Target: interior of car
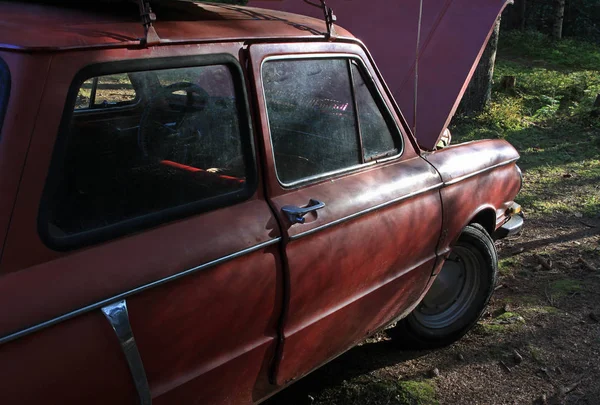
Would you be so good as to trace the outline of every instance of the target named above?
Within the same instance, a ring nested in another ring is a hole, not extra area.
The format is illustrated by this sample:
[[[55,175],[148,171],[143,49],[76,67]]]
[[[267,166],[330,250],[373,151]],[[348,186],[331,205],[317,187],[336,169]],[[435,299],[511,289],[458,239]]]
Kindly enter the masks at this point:
[[[57,188],[53,195],[50,221],[54,231],[68,235],[103,227],[132,218],[238,191],[244,187],[246,173],[239,124],[239,114],[231,78],[220,78],[223,89],[204,89],[201,78],[211,74],[225,76],[230,73],[222,65],[192,68],[129,73],[127,82],[121,85],[123,74],[111,81],[109,76],[90,82],[98,87],[89,89],[86,97],[84,84],[80,90],[68,130],[66,146]],[[122,94],[133,89],[136,96]],[[89,101],[91,95],[96,99]]]

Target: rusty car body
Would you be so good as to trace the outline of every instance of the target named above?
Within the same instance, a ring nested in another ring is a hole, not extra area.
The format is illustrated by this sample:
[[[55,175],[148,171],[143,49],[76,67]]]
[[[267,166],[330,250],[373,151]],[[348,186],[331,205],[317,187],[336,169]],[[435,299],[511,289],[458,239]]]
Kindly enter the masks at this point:
[[[476,322],[493,289],[496,262],[492,239],[517,231],[523,223],[514,200],[522,184],[515,148],[501,140],[473,142],[430,152],[421,151],[366,47],[338,25],[335,41],[327,37],[323,20],[261,9],[174,1],[154,7],[156,39],[147,42],[134,5],[121,7],[0,1],[0,375],[0,403],[150,403],[249,404],[261,401],[398,319],[397,336],[420,335],[410,341],[433,347],[456,341]],[[422,307],[428,298],[443,309],[427,314]],[[441,273],[452,289],[435,283]],[[428,294],[433,284],[438,298]],[[471,268],[461,262],[472,258]]]

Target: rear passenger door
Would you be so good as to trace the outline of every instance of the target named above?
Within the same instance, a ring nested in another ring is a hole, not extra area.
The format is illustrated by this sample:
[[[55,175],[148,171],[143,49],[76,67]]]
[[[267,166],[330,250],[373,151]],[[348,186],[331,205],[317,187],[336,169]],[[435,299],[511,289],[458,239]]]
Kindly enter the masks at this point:
[[[346,350],[380,327],[413,307],[426,287],[436,260],[435,248],[441,228],[440,179],[436,172],[416,152],[408,140],[397,116],[367,57],[359,46],[340,43],[317,44],[280,44],[251,46],[250,51],[262,120],[263,142],[266,153],[266,179],[268,198],[284,229],[287,291],[283,329],[283,341],[276,372],[276,383],[284,384],[309,372],[327,360]]]
[[[243,72],[237,57],[241,44],[230,43],[220,47],[160,47],[159,59],[152,49],[119,49],[90,52],[61,53],[53,59],[23,175],[0,269],[0,362],[4,377],[0,381],[0,403],[40,403],[49,402],[96,403],[252,403],[269,392],[268,370],[275,353],[283,287],[277,223],[265,199],[258,171]],[[96,101],[104,90],[119,94],[124,78],[154,83],[152,91],[138,87],[124,102],[94,103],[88,83],[98,82]],[[192,51],[195,56],[181,57]]]

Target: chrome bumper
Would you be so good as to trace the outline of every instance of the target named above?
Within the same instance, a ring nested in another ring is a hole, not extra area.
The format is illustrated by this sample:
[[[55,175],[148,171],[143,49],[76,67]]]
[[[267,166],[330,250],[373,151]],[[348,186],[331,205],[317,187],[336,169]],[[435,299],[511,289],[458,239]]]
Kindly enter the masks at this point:
[[[506,222],[501,227],[496,230],[493,236],[494,240],[505,238],[519,233],[522,229],[524,222],[523,214],[519,213],[519,214],[514,215]]]

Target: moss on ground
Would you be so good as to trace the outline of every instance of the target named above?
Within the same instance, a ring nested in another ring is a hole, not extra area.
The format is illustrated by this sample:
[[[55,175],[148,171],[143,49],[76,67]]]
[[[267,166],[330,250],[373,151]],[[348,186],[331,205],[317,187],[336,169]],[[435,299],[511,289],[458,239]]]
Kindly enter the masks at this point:
[[[549,286],[549,292],[554,299],[563,298],[572,294],[580,292],[582,290],[582,286],[580,281],[572,279],[564,279],[552,282]]]
[[[476,330],[480,333],[486,334],[501,333],[506,333],[516,331],[521,329],[525,325],[526,321],[521,315],[514,312],[506,312],[491,320],[493,321],[480,322]]]
[[[560,310],[555,307],[549,306],[531,306],[520,309],[522,312],[527,315],[536,315],[541,314],[545,315],[552,314],[556,314],[560,313]]]
[[[532,344],[529,344],[527,348],[530,354],[534,361],[535,361],[539,364],[544,364],[544,357],[542,349]]]
[[[512,257],[508,257],[510,258],[504,258],[498,261],[498,269],[500,274],[504,276],[512,275],[514,273],[514,269],[515,267],[519,262],[516,258]]]
[[[436,389],[434,385],[431,381],[416,381],[412,380],[402,381],[376,379],[371,376],[365,375],[349,381],[345,381],[339,386],[329,388],[321,394],[314,405],[363,405],[367,404],[374,405],[437,405],[436,394]]]
[[[521,324],[525,323],[525,322],[524,318],[520,315],[516,313],[512,312],[505,312],[494,319],[493,323],[500,324],[514,324],[521,323]]]
[[[399,397],[404,403],[414,405],[429,405],[438,404],[435,393],[435,388],[431,383],[424,381],[402,381],[398,384],[400,391]]]

